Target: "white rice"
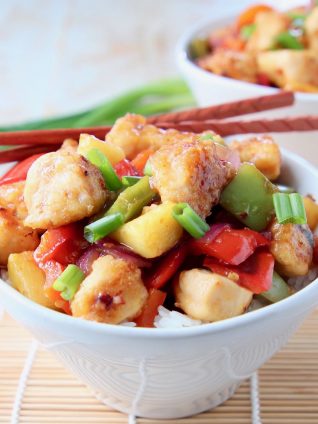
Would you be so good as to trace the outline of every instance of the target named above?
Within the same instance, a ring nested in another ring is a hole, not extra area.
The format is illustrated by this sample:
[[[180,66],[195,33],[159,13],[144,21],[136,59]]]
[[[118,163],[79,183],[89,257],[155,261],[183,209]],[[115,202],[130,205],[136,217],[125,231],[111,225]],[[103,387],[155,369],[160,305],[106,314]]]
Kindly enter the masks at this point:
[[[158,314],[155,318],[154,323],[155,328],[178,328],[195,326],[203,324],[203,321],[193,319],[186,315],[176,311],[171,311],[162,306],[158,307]]]

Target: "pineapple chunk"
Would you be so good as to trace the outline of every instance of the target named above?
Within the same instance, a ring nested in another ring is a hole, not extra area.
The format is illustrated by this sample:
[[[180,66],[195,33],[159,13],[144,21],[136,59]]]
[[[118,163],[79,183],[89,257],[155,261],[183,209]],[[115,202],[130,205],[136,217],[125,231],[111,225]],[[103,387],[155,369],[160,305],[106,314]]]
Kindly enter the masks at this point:
[[[79,145],[77,151],[82,156],[86,157],[88,152],[92,149],[98,149],[108,158],[112,165],[114,165],[124,159],[125,155],[123,149],[119,146],[107,141],[103,141],[99,139],[92,135],[86,134],[80,134]]]
[[[307,217],[307,221],[309,228],[313,231],[315,231],[318,225],[318,205],[315,201],[311,196],[307,196],[305,197],[304,198],[304,204],[306,212]]]
[[[227,278],[203,269],[194,269],[181,272],[179,279],[175,286],[176,306],[180,307],[186,314],[195,319],[212,322],[230,318],[244,313],[252,299],[253,293]]]
[[[33,251],[25,251],[21,253],[10,254],[8,261],[8,276],[10,281],[15,289],[28,298],[41,305],[52,309],[56,309],[53,303],[44,295],[45,273],[38,267],[33,258]]]
[[[110,235],[114,239],[123,244],[129,247],[135,252],[146,258],[154,258],[161,255],[170,249],[178,242],[181,237],[183,232],[182,228],[172,215],[172,209],[175,204],[171,202],[165,202],[159,205],[147,208],[146,212],[137,218],[125,224],[116,231]]]

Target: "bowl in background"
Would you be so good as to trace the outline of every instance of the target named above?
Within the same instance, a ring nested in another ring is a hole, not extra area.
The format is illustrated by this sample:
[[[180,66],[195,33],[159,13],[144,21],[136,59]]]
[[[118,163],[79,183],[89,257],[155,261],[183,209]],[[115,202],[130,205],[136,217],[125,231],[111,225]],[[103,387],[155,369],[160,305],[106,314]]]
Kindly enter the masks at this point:
[[[213,408],[231,397],[242,381],[247,378],[281,348],[306,317],[318,304],[318,279],[298,293],[280,302],[238,317],[215,323],[195,327],[176,329],[156,329],[134,328],[96,323],[65,315],[45,308],[27,299],[5,282],[0,279],[0,299],[8,313],[31,332],[37,340],[56,355],[66,367],[91,389],[102,402],[120,411],[143,417],[167,419],[188,416]],[[304,194],[310,193],[318,197],[318,170],[296,155],[288,152],[283,152],[283,165],[281,182],[290,184]]]

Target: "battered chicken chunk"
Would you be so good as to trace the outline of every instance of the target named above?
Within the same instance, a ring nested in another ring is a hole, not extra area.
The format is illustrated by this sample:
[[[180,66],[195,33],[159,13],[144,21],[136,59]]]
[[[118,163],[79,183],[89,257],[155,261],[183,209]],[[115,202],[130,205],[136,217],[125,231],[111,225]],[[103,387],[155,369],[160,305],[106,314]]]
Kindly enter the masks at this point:
[[[124,151],[127,158],[132,159],[140,152],[146,149],[151,149],[155,152],[157,150],[163,145],[178,141],[183,141],[186,139],[192,139],[194,135],[193,133],[182,132],[172,129],[164,130],[152,125],[146,123],[146,118],[140,115],[128,114],[123,117],[118,119],[110,131],[106,136],[106,140],[121,147]],[[215,135],[217,141],[222,142],[221,136]]]
[[[246,48],[251,51],[261,51],[268,50],[272,49],[275,45],[275,41],[277,36],[281,33],[287,30],[289,20],[286,16],[279,12],[275,11],[266,11],[258,13],[255,20],[255,30],[252,34],[248,41]]]
[[[254,83],[257,81],[257,73],[255,56],[249,52],[241,52],[224,49],[219,48],[209,55],[203,58],[198,60],[198,65],[203,68],[218,75],[226,76],[232,78]]]
[[[8,258],[11,253],[19,253],[26,250],[33,250],[39,245],[39,237],[37,232],[30,228],[23,225],[23,220],[27,213],[26,207],[23,200],[23,196],[24,182],[17,182],[17,183],[0,186],[0,265],[6,265]]]
[[[241,162],[252,162],[265,176],[271,180],[274,180],[278,178],[280,174],[281,164],[281,155],[279,147],[272,137],[268,135],[257,136],[239,141],[233,141],[229,147],[239,153]]]
[[[302,226],[294,224],[280,224],[275,220],[270,229],[271,230],[272,238],[270,250],[275,259],[278,272],[285,276],[289,277],[306,275],[308,273],[310,265],[312,261],[313,251],[313,236],[308,226]]]
[[[93,270],[83,282],[80,287],[73,300],[71,306],[73,316],[105,323],[118,324],[125,320],[131,320],[140,314],[148,296],[147,291],[142,281],[140,270],[133,264],[117,258],[107,255],[96,260],[93,264]]]
[[[24,197],[28,212],[24,223],[32,228],[47,229],[53,227],[57,227],[89,217],[98,212],[103,206],[109,195],[100,171],[83,157],[67,149],[63,149],[56,152],[46,154],[42,156],[34,162],[29,170],[24,191]]]
[[[210,215],[212,206],[217,203],[222,189],[226,186],[236,173],[233,164],[224,160],[229,149],[223,146],[217,145],[211,141],[201,139],[197,136],[193,136],[191,140],[186,140],[183,142],[175,142],[163,146],[149,159],[152,172],[152,176],[150,180],[151,186],[159,192],[162,202],[168,201],[177,202],[186,202],[203,218]]]
[[[313,50],[317,53],[318,53],[318,7],[315,7],[308,16],[305,21],[304,25],[309,44],[309,48]]]
[[[293,89],[296,84],[299,88],[302,85],[318,86],[318,60],[317,56],[313,51],[307,50],[278,50],[259,53],[257,58],[259,70],[259,72],[267,75],[271,81],[275,83],[278,86],[287,89]]]

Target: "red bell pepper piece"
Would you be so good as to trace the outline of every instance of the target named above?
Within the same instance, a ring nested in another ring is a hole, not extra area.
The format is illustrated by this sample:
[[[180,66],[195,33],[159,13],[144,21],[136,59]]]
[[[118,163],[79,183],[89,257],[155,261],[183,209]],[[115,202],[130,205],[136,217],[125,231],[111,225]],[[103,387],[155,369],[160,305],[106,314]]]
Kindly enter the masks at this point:
[[[52,260],[56,261],[64,265],[75,263],[84,248],[88,247],[88,243],[83,236],[83,230],[80,225],[73,223],[75,224],[70,224],[54,229],[49,229],[42,235],[40,244],[35,251],[34,254],[35,261],[39,264]]]
[[[265,246],[269,246],[269,240],[259,233],[246,228],[242,229],[235,229],[231,228],[227,225],[221,227],[222,224],[217,224],[210,229],[201,239],[191,241],[191,247],[194,254],[205,254],[209,256],[215,257],[222,261],[231,265],[239,265],[252,255],[257,247]]]
[[[257,294],[261,293],[270,289],[272,285],[272,280],[274,268],[274,257],[269,253],[265,251],[257,251],[243,263],[238,266],[226,265],[214,258],[205,258],[203,265],[218,274],[229,277],[234,280],[240,285],[248,289],[254,293]]]
[[[35,160],[39,158],[39,157],[43,155],[43,152],[42,154],[38,154],[31,156],[28,158],[18,163],[5,174],[0,178],[0,185],[11,184],[16,182],[25,180],[27,176],[28,171]]]
[[[154,320],[158,312],[158,307],[162,305],[164,302],[167,294],[159,290],[154,288],[150,289],[148,298],[146,303],[140,315],[135,319],[135,323],[140,327],[154,327]]]
[[[144,169],[147,162],[150,156],[154,153],[152,149],[151,148],[141,151],[131,162],[132,164],[139,173],[140,175],[144,175]]]
[[[140,175],[136,169],[129,160],[125,159],[123,159],[114,166],[115,171],[118,177],[129,176],[140,176]]]
[[[145,283],[147,287],[159,289],[163,287],[174,275],[178,270],[184,261],[187,255],[188,251],[187,245],[183,244],[174,248],[163,257],[154,269],[152,273],[147,277]]]

